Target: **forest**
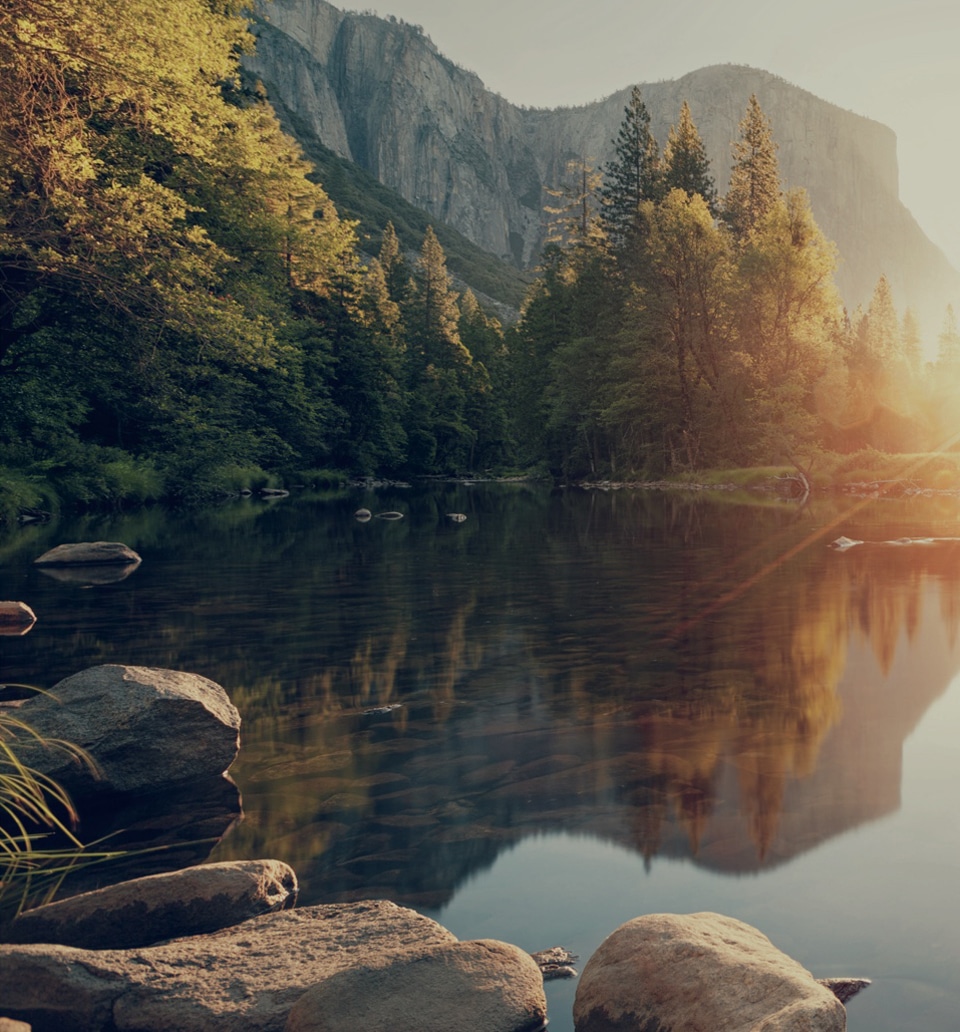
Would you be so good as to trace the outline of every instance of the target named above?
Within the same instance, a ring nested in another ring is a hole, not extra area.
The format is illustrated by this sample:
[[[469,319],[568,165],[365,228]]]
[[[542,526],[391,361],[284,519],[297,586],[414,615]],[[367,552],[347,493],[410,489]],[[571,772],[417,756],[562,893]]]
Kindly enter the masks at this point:
[[[960,377],[960,332],[951,308],[945,314],[937,361],[926,363],[914,314],[900,313],[882,276],[865,311],[846,312],[832,280],[838,256],[815,222],[805,193],[781,187],[774,130],[753,97],[738,130],[728,191],[719,197],[701,139],[685,102],[661,152],[638,88],[625,109],[613,161],[598,170],[575,162],[545,208],[552,235],[516,323],[506,326],[486,312],[470,288],[454,288],[442,245],[428,226],[418,253],[404,250],[390,221],[371,248],[332,202],[318,176],[240,61],[254,44],[239,0],[10,1],[0,19],[0,509],[196,497],[265,486],[329,483],[348,477],[527,473],[566,479],[649,480],[726,467],[809,466],[826,455],[932,451],[948,447],[960,426],[954,411]]]

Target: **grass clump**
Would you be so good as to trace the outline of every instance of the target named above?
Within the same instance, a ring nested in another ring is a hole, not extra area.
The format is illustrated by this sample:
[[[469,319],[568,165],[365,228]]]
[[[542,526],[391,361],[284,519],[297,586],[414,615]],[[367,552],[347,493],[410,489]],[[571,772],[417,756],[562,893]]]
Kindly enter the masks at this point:
[[[82,748],[62,740],[45,738],[19,717],[16,710],[0,708],[0,922],[13,918],[27,906],[49,901],[69,871],[81,864],[114,858],[117,854],[89,851],[75,834],[78,816],[68,792],[54,780],[25,761],[22,757],[38,747],[58,749],[81,762],[92,766],[92,761]],[[49,847],[50,840],[59,844],[55,847]]]

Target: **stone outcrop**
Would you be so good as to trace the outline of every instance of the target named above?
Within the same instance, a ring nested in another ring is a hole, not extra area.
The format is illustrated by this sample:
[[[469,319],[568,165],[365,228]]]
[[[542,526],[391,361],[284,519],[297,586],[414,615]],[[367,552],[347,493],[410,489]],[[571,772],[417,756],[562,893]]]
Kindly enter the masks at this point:
[[[19,716],[44,738],[64,740],[87,750],[96,765],[97,773],[61,749],[24,744],[22,755],[32,766],[59,781],[70,793],[80,797],[93,791],[134,793],[196,780],[225,772],[235,759],[239,746],[240,716],[221,686],[197,674],[124,665],[104,665],[84,670],[57,683],[48,694],[27,699],[19,708]]]
[[[264,914],[288,908],[295,903],[298,885],[295,872],[287,864],[274,860],[226,862],[195,866],[179,871],[133,879],[25,911],[5,929],[0,929],[0,941],[15,943],[44,943],[79,947],[85,949],[133,949],[170,939],[213,932]]]
[[[104,564],[139,564],[142,558],[126,545],[120,542],[95,541],[91,542],[65,543],[57,546],[34,560],[35,565],[44,566],[97,565]]]
[[[540,970],[532,957],[517,947],[492,939],[441,944],[413,957],[402,956],[385,963],[347,969],[323,981],[300,998],[291,1011],[284,1032],[430,1032],[525,1032],[542,1027],[546,1020],[546,1002]]]
[[[725,1032],[844,1032],[847,1014],[837,997],[794,960],[781,952],[756,928],[719,914],[702,913],[690,915],[656,914],[637,918],[616,929],[600,946],[583,969],[574,1004],[575,1032],[645,1032],[674,1029],[721,1029]]]
[[[378,967],[402,956],[410,960],[457,941],[451,933],[432,920],[386,901],[314,906],[267,915],[209,935],[186,938],[144,949],[91,951],[52,945],[0,945],[0,1000],[7,1016],[30,1022],[36,1032],[198,1032],[283,1032],[289,1011],[307,990],[351,966]]]
[[[407,200],[454,227],[485,250],[525,267],[535,263],[544,239],[545,188],[559,185],[571,158],[600,166],[609,159],[632,85],[599,102],[554,110],[522,109],[486,89],[480,79],[442,55],[420,28],[369,14],[346,13],[322,0],[278,0],[269,4],[257,29],[257,54],[245,61],[249,70],[264,81],[270,97],[301,135],[308,134],[341,156],[354,161]],[[939,330],[945,305],[957,294],[960,278],[900,202],[895,135],[885,126],[842,109],[759,69],[714,65],[672,81],[641,84],[655,133],[662,146],[686,98],[706,146],[720,191],[725,190],[732,160],[730,148],[751,93],[756,94],[773,127],[785,186],[807,189],[817,221],[843,255],[837,281],[849,307],[867,301],[881,273],[890,279],[899,308],[911,305]]]

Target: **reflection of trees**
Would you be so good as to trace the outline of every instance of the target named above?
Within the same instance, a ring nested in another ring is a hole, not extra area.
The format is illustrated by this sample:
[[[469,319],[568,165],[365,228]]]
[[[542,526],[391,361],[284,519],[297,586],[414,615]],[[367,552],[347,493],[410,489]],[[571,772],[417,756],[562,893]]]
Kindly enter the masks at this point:
[[[945,550],[831,553],[825,539],[785,563],[777,560],[811,531],[811,519],[784,506],[746,508],[641,492],[608,494],[451,486],[384,496],[369,507],[402,509],[405,521],[356,523],[357,496],[271,507],[242,504],[243,518],[190,513],[177,525],[140,518],[131,537],[121,527],[99,528],[95,536],[128,539],[145,557],[136,577],[101,593],[37,584],[46,639],[18,644],[23,670],[5,670],[6,678],[50,685],[56,678],[34,676],[41,661],[59,676],[94,662],[129,662],[194,670],[225,685],[244,717],[243,748],[235,772],[249,817],[220,848],[224,856],[277,854],[305,874],[314,898],[374,892],[416,898],[441,893],[523,834],[557,826],[627,840],[647,858],[675,844],[679,829],[689,853],[702,851],[735,789],[740,820],[760,861],[774,857],[786,788],[813,773],[825,738],[841,717],[837,692],[851,635],[868,642],[887,671],[898,643],[916,635],[930,578],[938,582],[942,615],[955,628],[960,614],[960,564]],[[874,541],[898,536],[902,531],[865,516],[849,535]],[[468,522],[453,526],[443,513],[468,512]]]

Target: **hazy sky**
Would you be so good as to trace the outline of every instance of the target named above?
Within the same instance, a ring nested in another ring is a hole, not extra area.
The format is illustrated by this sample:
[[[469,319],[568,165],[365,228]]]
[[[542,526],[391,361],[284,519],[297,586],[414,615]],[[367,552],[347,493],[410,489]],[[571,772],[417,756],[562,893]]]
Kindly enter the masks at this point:
[[[553,0],[378,0],[376,12],[420,24],[445,56],[479,75],[489,88],[518,104],[547,107],[592,102],[631,84],[675,78],[711,63],[740,63],[767,70],[831,102],[886,124],[897,134],[902,199],[929,236],[960,270],[960,3],[905,0],[735,0]]]

